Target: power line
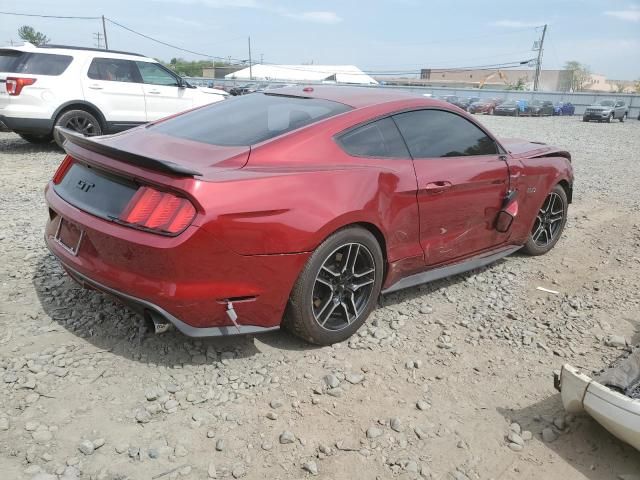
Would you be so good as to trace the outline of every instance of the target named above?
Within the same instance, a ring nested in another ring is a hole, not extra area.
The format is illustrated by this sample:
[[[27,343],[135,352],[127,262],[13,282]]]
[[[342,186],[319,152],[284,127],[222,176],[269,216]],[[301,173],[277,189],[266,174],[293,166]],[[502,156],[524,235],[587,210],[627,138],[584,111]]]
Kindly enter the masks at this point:
[[[67,16],[51,15],[31,14],[12,12],[8,12],[0,11],[0,14],[18,16],[33,17],[44,18],[67,19],[95,20],[100,19],[102,17],[79,16]]]

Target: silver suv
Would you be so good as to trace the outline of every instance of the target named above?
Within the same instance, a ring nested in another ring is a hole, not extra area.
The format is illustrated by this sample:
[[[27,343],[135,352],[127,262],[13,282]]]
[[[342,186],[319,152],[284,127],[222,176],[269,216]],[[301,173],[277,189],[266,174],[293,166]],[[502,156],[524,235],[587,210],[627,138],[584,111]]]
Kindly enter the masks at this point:
[[[619,119],[619,121],[623,123],[628,114],[628,108],[624,102],[620,100],[615,101],[609,100],[604,100],[599,102],[599,104],[591,105],[586,108],[583,117],[583,121],[587,122],[591,120],[596,120],[599,122],[605,121],[608,123],[615,119]]]

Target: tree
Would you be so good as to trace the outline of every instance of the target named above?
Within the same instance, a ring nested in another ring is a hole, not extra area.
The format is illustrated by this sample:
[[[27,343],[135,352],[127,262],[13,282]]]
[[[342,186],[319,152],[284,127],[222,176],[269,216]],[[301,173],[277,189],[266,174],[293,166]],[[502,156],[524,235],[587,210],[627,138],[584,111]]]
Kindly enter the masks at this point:
[[[511,83],[507,86],[506,90],[524,91],[526,88],[526,82],[525,78],[520,77],[515,83]]]
[[[591,72],[589,67],[577,61],[569,61],[565,63],[564,69],[570,72],[568,83],[569,89],[573,91],[582,91],[589,82]]]
[[[44,34],[35,30],[32,26],[24,25],[18,29],[18,34],[21,39],[27,42],[29,42],[37,46],[42,45],[49,43],[50,39]]]

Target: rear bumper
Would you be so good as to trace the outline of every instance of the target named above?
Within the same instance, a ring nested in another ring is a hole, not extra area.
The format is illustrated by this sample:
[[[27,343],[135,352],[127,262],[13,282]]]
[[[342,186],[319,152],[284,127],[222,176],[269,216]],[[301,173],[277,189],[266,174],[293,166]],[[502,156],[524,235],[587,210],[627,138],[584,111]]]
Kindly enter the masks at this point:
[[[0,124],[4,124],[7,130],[18,133],[33,134],[48,134],[52,132],[53,126],[53,119],[24,118],[12,117],[4,115],[0,115]]]
[[[192,226],[177,237],[166,237],[133,229],[93,216],[70,205],[57,195],[52,188],[47,187],[45,195],[50,211],[45,233],[45,243],[73,278],[84,284],[115,296],[141,310],[149,310],[167,319],[185,334],[192,336],[204,336],[263,331],[279,326],[294,282],[308,258],[308,253],[284,255],[238,255],[204,229]],[[55,239],[56,231],[61,218],[72,221],[85,232],[76,255],[70,252]],[[225,307],[231,300],[238,316],[239,332],[228,317]]]

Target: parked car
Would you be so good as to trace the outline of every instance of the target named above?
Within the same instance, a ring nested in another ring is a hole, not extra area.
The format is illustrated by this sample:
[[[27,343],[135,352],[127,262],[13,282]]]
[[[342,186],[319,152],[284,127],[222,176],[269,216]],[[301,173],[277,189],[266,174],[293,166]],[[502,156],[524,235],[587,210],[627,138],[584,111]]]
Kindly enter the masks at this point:
[[[575,115],[575,106],[570,102],[557,102],[554,106],[554,115],[558,116],[559,115]]]
[[[533,116],[549,116],[553,115],[554,111],[554,107],[552,102],[550,101],[532,100],[534,101],[530,102],[526,111],[526,114]]]
[[[494,115],[511,116],[519,116],[521,112],[517,102],[513,100],[509,100],[496,107],[494,111]]]
[[[67,155],[46,188],[47,213],[46,244],[72,278],[87,286],[115,295],[142,311],[164,332],[171,323],[188,336],[204,336],[264,332],[284,325],[309,342],[326,345],[342,341],[355,333],[374,309],[380,295],[486,265],[517,250],[536,256],[550,251],[561,236],[572,196],[573,175],[569,152],[547,145],[519,140],[499,140],[472,117],[449,104],[395,90],[350,87],[300,86],[242,96],[165,119],[115,136],[86,138],[65,130]]]
[[[583,117],[583,121],[586,122],[593,120],[597,120],[599,122],[605,121],[609,124],[612,120],[617,119],[623,123],[628,114],[628,109],[624,101],[619,100],[615,101],[609,100],[603,100],[597,104],[586,107]]]
[[[468,107],[468,112],[476,114],[481,113],[490,114],[488,115],[493,115],[496,105],[495,99],[485,99],[483,100],[479,100],[470,104]]]
[[[3,47],[0,51],[0,82],[5,84],[0,94],[0,123],[26,140],[35,143],[49,142],[54,138],[61,145],[62,139],[53,128],[59,126],[90,136],[116,132],[202,105],[223,100],[228,94],[219,90],[192,86],[185,80],[153,59],[136,54],[88,48],[48,45],[37,47],[27,43],[23,46]]]
[[[524,99],[518,99],[520,100],[516,100],[516,102],[520,111],[520,114],[523,114],[527,112],[529,104],[528,100]]]
[[[254,83],[248,83],[239,86],[235,86],[230,89],[229,92],[232,96],[238,96],[256,92],[258,85]]]

